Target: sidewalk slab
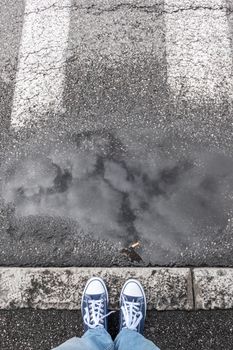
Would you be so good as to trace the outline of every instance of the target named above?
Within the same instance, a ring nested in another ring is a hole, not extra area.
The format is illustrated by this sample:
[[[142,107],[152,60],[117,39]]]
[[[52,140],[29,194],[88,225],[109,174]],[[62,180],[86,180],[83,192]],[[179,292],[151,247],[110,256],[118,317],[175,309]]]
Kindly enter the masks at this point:
[[[119,295],[125,280],[132,278],[139,279],[143,285],[145,289],[149,309],[166,310],[191,310],[193,307],[193,299],[191,275],[190,269],[186,268],[78,268],[73,267],[69,268],[0,268],[0,309],[25,308],[50,309],[80,309],[80,302],[83,289],[87,280],[93,276],[100,276],[105,280],[109,290],[110,298],[110,307],[116,309],[118,306]]]
[[[233,268],[196,268],[193,273],[194,279],[193,278],[194,289],[195,303],[196,309],[228,309],[233,308]]]

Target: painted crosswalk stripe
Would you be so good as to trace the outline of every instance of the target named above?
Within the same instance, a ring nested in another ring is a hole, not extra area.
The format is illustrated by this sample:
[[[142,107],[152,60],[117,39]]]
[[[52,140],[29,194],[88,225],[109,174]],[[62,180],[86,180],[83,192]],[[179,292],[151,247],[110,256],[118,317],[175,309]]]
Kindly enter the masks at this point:
[[[15,128],[20,128],[27,125],[31,121],[44,116],[47,112],[56,113],[61,111],[65,72],[65,55],[68,43],[70,14],[71,0],[26,0],[24,19],[21,41],[18,60],[18,66],[11,118],[11,125]]]
[[[203,100],[213,99],[217,102],[223,99],[232,100],[233,96],[232,67],[232,56],[230,30],[227,15],[227,6],[225,0],[199,0],[195,1],[191,0],[184,1],[178,0],[165,0],[166,43],[167,72],[168,76],[168,83],[171,89],[173,96],[184,95],[188,98]]]

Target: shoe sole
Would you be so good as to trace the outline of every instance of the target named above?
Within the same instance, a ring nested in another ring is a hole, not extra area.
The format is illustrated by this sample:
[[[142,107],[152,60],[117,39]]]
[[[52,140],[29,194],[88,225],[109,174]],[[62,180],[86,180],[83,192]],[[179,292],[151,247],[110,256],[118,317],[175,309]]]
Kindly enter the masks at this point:
[[[109,303],[109,299],[108,292],[106,285],[103,279],[98,277],[93,277],[91,278],[86,282],[86,286],[85,286],[82,296],[81,305],[81,309],[82,311],[82,307],[83,303],[86,290],[88,286],[92,281],[97,280],[104,286],[104,288],[107,298],[107,304]]]
[[[146,319],[147,306],[147,302],[146,297],[143,286],[142,285],[138,280],[134,279],[130,279],[126,281],[122,288],[120,296],[120,302],[123,294],[123,291],[125,287],[129,282],[133,282],[137,284],[140,288],[142,292],[144,298],[145,304],[145,317]]]

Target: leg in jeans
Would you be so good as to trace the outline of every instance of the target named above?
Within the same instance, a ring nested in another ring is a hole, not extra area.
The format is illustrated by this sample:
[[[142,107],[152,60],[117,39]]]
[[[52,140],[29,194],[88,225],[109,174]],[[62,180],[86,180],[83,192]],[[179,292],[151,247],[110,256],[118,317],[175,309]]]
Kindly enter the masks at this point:
[[[129,279],[124,285],[121,292],[120,299],[120,324],[119,326],[120,332],[115,340],[115,350],[160,350],[152,342],[148,340],[143,336],[144,324],[146,316],[146,298],[144,290],[142,286],[139,281],[133,279]]]
[[[143,336],[139,333],[132,330],[126,329],[122,329],[115,340],[115,350],[159,350],[159,348],[150,341],[148,340]]]
[[[103,328],[97,328],[93,329],[90,329],[84,334],[82,338],[74,337],[57,347],[53,350],[114,350],[114,344],[111,337],[107,331]]]
[[[95,277],[88,281],[84,290],[81,305],[82,314],[83,318],[85,334],[81,338],[75,337],[70,339],[53,350],[114,350],[114,344],[111,337],[108,332],[107,315],[108,317],[108,292],[106,286],[104,282],[101,278]]]

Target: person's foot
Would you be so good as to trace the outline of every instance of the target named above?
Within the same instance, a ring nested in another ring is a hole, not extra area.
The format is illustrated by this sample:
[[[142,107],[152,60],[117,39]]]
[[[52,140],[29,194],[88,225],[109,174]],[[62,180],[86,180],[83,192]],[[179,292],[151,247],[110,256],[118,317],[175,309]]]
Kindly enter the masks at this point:
[[[133,279],[129,279],[124,285],[121,292],[120,299],[120,332],[124,328],[128,329],[133,330],[142,334],[143,334],[144,325],[146,314],[146,299],[144,290],[142,286],[139,281]]]
[[[84,326],[84,330],[85,332],[90,329],[98,328],[103,328],[107,329],[108,293],[106,286],[103,280],[97,277],[92,277],[87,283],[84,289],[81,305],[81,309],[83,318]]]

